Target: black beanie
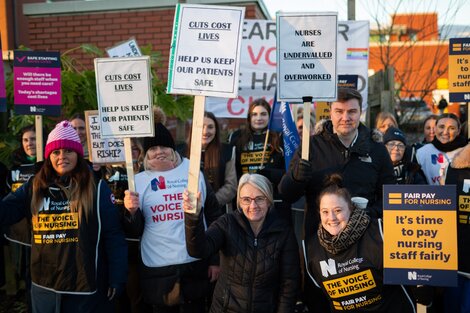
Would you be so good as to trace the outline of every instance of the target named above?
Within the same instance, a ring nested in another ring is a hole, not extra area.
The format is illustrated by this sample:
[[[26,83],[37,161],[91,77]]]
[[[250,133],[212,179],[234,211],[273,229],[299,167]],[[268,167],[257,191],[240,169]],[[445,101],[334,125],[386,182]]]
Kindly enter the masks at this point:
[[[388,128],[383,137],[383,143],[385,144],[390,141],[397,140],[395,141],[399,141],[406,145],[406,138],[403,132],[399,129],[394,127],[389,127],[391,128]]]
[[[160,146],[172,148],[174,151],[175,149],[175,143],[170,132],[168,130],[163,124],[159,123],[158,122],[155,126],[155,133],[154,137],[145,137],[143,143],[144,155],[148,150],[150,148],[156,146]]]

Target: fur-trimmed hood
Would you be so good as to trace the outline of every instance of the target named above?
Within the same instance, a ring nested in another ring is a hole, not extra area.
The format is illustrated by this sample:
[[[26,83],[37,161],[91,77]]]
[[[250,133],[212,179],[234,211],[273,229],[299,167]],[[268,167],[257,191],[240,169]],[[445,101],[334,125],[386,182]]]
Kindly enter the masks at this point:
[[[315,124],[314,131],[314,135],[317,135],[322,133],[328,129],[326,128],[331,128],[332,130],[332,124],[331,120],[327,119],[323,119],[321,120]],[[383,141],[383,136],[381,132],[376,129],[374,129],[370,131],[370,135],[373,141],[376,142],[382,143]],[[361,125],[360,123],[359,128]]]
[[[470,168],[470,143],[465,146],[464,146],[462,150],[455,155],[452,161],[451,166],[452,168],[461,169],[466,168]]]

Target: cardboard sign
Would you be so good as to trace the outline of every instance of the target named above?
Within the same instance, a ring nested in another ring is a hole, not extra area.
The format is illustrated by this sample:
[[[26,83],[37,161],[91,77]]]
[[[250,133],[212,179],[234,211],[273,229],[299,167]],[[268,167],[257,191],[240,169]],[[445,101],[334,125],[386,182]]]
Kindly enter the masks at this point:
[[[470,38],[453,38],[449,40],[449,98],[450,102],[470,102]]]
[[[101,135],[98,110],[93,111],[85,111],[85,116],[87,139],[89,155],[89,158],[91,162],[99,164],[125,163],[124,141],[119,138],[112,138],[102,139]]]
[[[95,59],[95,69],[97,93],[98,97],[99,119],[102,138],[148,137],[154,135],[153,111],[152,102],[152,92],[150,74],[150,59],[147,55],[142,57],[108,58],[99,58]]]
[[[60,56],[59,52],[33,51],[15,51],[14,66],[14,91],[15,113],[22,115],[43,115],[56,116],[60,115],[61,107],[61,79]]]
[[[330,108],[328,102],[316,102],[315,110],[316,114],[316,122],[317,122],[323,119],[330,119]]]
[[[441,186],[417,185],[384,185],[384,211],[383,215],[384,227],[384,284],[391,284],[449,286],[456,286],[458,261],[457,247],[456,212],[456,199],[455,185]]]
[[[356,89],[357,91],[358,83],[358,75],[338,75],[338,88],[347,88]]]
[[[135,38],[132,38],[128,40],[120,43],[119,43],[113,47],[109,48],[106,49],[107,53],[109,57],[137,57],[142,55],[139,47]]]
[[[167,89],[168,93],[232,98],[237,97],[239,76],[239,58],[241,45],[242,25],[245,9],[246,8],[213,6],[177,4],[176,8],[170,57]]]
[[[337,68],[336,64],[337,56],[337,13],[292,13],[278,12],[276,16],[277,24],[277,46],[278,50],[277,59],[277,71],[278,75],[277,88],[278,101],[303,102],[303,97],[312,97],[314,101],[336,101],[337,87]]]

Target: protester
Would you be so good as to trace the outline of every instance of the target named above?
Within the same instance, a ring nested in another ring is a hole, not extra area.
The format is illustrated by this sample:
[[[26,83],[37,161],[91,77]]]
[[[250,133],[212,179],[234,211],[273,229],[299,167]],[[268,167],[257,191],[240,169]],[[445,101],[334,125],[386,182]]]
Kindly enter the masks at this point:
[[[466,145],[466,139],[460,135],[461,127],[458,117],[452,113],[446,113],[441,115],[437,118],[435,131],[436,133],[434,140],[430,143],[417,150],[416,156],[418,162],[421,166],[428,183],[431,185],[437,185],[444,184],[445,180],[445,171],[448,165],[456,154]]]
[[[226,205],[231,208],[231,203],[236,195],[237,177],[235,167],[235,147],[220,142],[220,130],[218,122],[213,113],[205,111],[204,116],[202,136],[202,142],[201,169],[216,195],[219,204],[223,207],[223,211],[231,211],[226,209]]]
[[[424,135],[422,143],[423,145],[432,142],[435,136],[435,131],[436,121],[438,116],[436,115],[429,115],[424,121],[423,133]]]
[[[83,158],[83,149],[77,134],[68,121],[61,121],[49,134],[45,150],[45,162],[37,174],[18,189],[5,197],[0,204],[0,224],[12,224],[26,217],[32,227],[31,272],[32,284],[31,293],[33,312],[102,312],[111,311],[111,301],[123,288],[127,272],[127,249],[119,222],[118,213],[112,200],[112,195],[106,184],[101,181],[96,183],[87,164]]]
[[[205,299],[208,281],[208,260],[198,260],[188,255],[186,248],[184,230],[184,214],[182,206],[182,194],[188,183],[189,159],[181,158],[175,150],[175,144],[170,132],[160,123],[156,123],[155,128],[155,137],[146,137],[143,144],[144,148],[144,171],[135,176],[136,192],[125,191],[124,205],[128,211],[125,222],[125,226],[129,234],[136,236],[141,236],[141,257],[142,261],[140,273],[143,301],[148,305],[152,306],[153,312],[205,312]],[[201,173],[198,188],[202,195],[201,199],[204,204],[204,214],[205,222],[209,225],[219,217],[218,203],[206,203],[206,184]]]
[[[205,258],[221,250],[221,274],[217,282],[210,312],[214,313],[223,312],[255,312],[259,313],[286,312],[293,312],[300,281],[298,248],[293,230],[287,222],[277,217],[273,208],[273,198],[272,185],[264,176],[256,174],[244,174],[240,179],[237,200],[238,210],[222,216],[204,232],[204,226],[200,214],[200,206],[194,215],[188,192],[183,195],[183,206],[185,211],[186,239],[187,248],[191,256]]]
[[[311,278],[318,288],[319,286],[328,298],[330,303],[331,312],[381,312],[399,313],[414,312],[414,304],[410,301],[410,296],[401,285],[383,285],[383,242],[380,221],[369,217],[363,209],[354,205],[347,189],[343,187],[341,175],[333,174],[325,180],[324,188],[318,199],[318,205],[321,222],[315,235],[306,242],[306,265]],[[361,282],[353,285],[342,285],[336,283],[360,277]],[[367,287],[363,287],[366,283]]]
[[[376,129],[380,131],[383,135],[385,133],[388,128],[393,127],[398,128],[398,124],[396,119],[392,113],[388,112],[380,112],[377,116],[375,126],[376,124]]]
[[[0,229],[0,287],[5,285],[6,281],[6,267],[5,269],[6,261],[4,251],[5,251],[4,246],[6,243],[6,241],[4,237],[4,231]],[[9,172],[6,166],[1,162],[0,163],[0,201],[8,192],[7,184],[6,183]],[[0,302],[0,306],[2,305]]]
[[[297,131],[300,139],[302,138],[303,130],[303,126],[304,118],[303,113],[303,108],[300,107],[299,109],[302,109],[299,114],[299,111],[297,115],[297,120],[296,125]],[[310,123],[310,136],[313,135],[314,131],[315,123],[315,119],[313,115],[311,115],[309,119]]]
[[[444,305],[446,313],[456,313],[470,312],[470,253],[468,249],[470,245],[470,213],[468,209],[470,196],[470,144],[467,144],[463,149],[456,154],[448,167],[445,183],[447,185],[456,185],[457,215],[458,256],[458,287],[446,288],[444,297],[445,303]]]
[[[140,287],[140,282],[138,272],[138,266],[140,262],[140,254],[139,250],[140,242],[140,237],[125,236],[128,247],[128,274],[125,292],[116,300],[116,311],[124,313],[138,313],[143,310],[142,299]],[[125,165],[119,164],[114,164],[101,167],[102,172],[102,176],[110,188],[114,196],[116,205],[121,216],[122,221],[127,211],[124,206],[124,193],[128,188],[128,175]],[[139,173],[143,168],[143,148],[141,142],[136,138],[131,138],[131,145],[133,165],[133,170],[135,174]]]
[[[84,158],[87,159],[89,158],[89,154],[88,149],[86,131],[86,124],[84,115],[80,113],[77,113],[72,116],[69,120],[72,126],[77,132],[79,136],[84,152]]]
[[[5,236],[10,242],[11,261],[13,267],[16,289],[20,290],[21,281],[25,281],[26,301],[30,312],[31,305],[30,296],[31,281],[29,269],[31,250],[31,234],[27,219],[25,218],[15,224],[10,226],[6,232]],[[23,127],[20,131],[20,138],[21,146],[13,152],[11,160],[13,165],[10,170],[6,181],[9,191],[15,191],[35,175],[35,174],[41,166],[36,164],[36,133],[34,124]]]
[[[281,144],[282,140],[278,133],[270,131],[265,148],[265,144],[271,112],[271,108],[268,102],[263,99],[258,99],[250,103],[245,128],[234,132],[230,138],[230,144],[236,147],[236,168],[238,180],[244,173],[258,173],[268,178],[273,185],[274,190],[275,208],[284,219],[291,220],[290,206],[281,202],[276,187],[285,172],[285,163],[284,156]],[[261,158],[264,150],[264,160]]]
[[[445,99],[443,95],[441,95],[441,99],[439,100],[438,105],[439,112],[441,115],[444,114],[445,109],[448,107],[448,103],[446,99]]]
[[[382,217],[382,185],[387,184],[395,184],[392,163],[386,149],[381,142],[381,137],[360,123],[362,97],[360,93],[353,89],[339,88],[338,93],[338,100],[330,104],[330,120],[325,120],[316,124],[316,134],[310,138],[309,157],[308,161],[301,159],[301,148],[296,152],[290,164],[289,169],[282,179],[279,185],[279,190],[285,201],[294,202],[304,195],[306,199],[304,227],[304,239],[312,236],[319,222],[316,199],[321,190],[322,183],[326,175],[333,173],[343,174],[345,185],[352,195],[367,198],[368,202],[367,213],[373,217]],[[304,297],[311,311],[318,307],[320,301],[309,294],[313,286],[309,286],[308,280],[305,286]]]
[[[403,132],[397,128],[393,127],[388,128],[383,137],[383,141],[389,153],[394,169],[394,175],[398,184],[427,184],[426,180],[419,164],[408,160],[404,158],[407,141]]]

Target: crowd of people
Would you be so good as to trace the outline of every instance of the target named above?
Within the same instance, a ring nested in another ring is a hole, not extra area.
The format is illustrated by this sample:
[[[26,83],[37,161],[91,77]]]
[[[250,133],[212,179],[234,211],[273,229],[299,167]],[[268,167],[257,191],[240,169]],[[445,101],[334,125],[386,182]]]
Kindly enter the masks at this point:
[[[8,258],[12,265],[16,289],[23,280],[29,312],[136,312],[168,313],[243,312],[415,312],[417,302],[426,305],[429,312],[470,312],[470,254],[463,249],[458,250],[459,278],[457,288],[414,287],[384,284],[382,251],[383,185],[392,184],[439,185],[455,184],[458,197],[469,198],[470,147],[457,117],[449,112],[430,117],[423,123],[423,141],[411,144],[392,113],[380,113],[372,130],[361,123],[362,97],[356,90],[339,88],[337,101],[330,103],[330,118],[316,122],[311,134],[308,160],[302,159],[300,146],[286,171],[281,135],[268,129],[271,107],[264,99],[257,99],[250,103],[245,127],[233,133],[227,141],[222,138],[218,120],[211,112],[205,112],[201,145],[202,152],[197,196],[188,193],[189,159],[179,151],[160,110],[155,113],[155,136],[131,140],[135,177],[135,190],[129,190],[126,166],[117,164],[107,165],[90,163],[85,133],[86,125],[83,115],[78,114],[57,124],[46,139],[44,162],[36,162],[36,143],[35,128],[29,125],[20,131],[21,148],[14,152],[12,169],[0,166],[0,178],[6,182],[0,188],[0,224],[4,225],[10,253],[0,258],[0,265]],[[305,199],[302,245],[298,245],[291,218],[291,205],[301,198]],[[470,221],[468,211],[458,212],[458,245],[462,248],[470,243]],[[367,282],[369,287],[338,295],[335,283],[341,279],[357,277]],[[304,117],[300,116],[297,126],[300,130]],[[6,282],[3,269],[0,282]]]

